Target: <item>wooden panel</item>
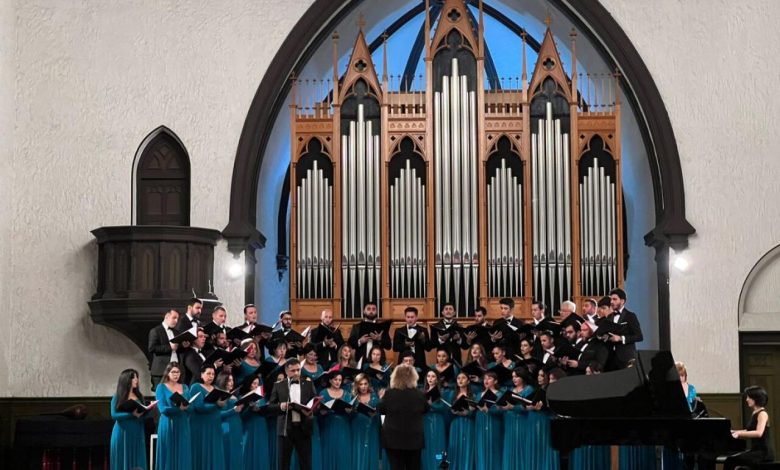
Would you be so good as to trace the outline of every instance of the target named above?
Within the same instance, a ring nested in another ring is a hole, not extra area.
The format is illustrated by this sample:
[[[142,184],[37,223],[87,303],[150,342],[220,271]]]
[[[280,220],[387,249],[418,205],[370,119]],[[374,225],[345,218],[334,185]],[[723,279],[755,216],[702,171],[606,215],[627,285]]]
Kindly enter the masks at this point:
[[[770,425],[774,428],[780,421],[780,374],[780,345],[743,345],[740,350],[742,366],[741,374],[743,387],[755,385],[763,387],[768,393],[769,401],[766,407],[770,415]],[[735,421],[739,428],[743,428],[750,418],[749,409],[742,403],[742,410],[743,422]],[[777,432],[772,434],[775,449],[780,445],[780,437]]]

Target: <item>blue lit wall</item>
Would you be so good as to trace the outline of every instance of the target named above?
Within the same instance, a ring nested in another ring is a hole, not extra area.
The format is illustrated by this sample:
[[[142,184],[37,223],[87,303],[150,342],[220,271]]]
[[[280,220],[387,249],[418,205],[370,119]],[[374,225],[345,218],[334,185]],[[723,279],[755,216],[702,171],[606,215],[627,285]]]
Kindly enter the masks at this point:
[[[644,246],[643,237],[654,225],[653,191],[646,155],[636,117],[629,106],[624,104],[622,118],[623,184],[629,253],[626,283],[629,307],[639,315],[645,336],[643,347],[652,348],[658,346],[656,267],[651,249]],[[276,268],[277,240],[277,221],[283,181],[290,159],[290,127],[288,110],[289,96],[273,128],[265,153],[258,183],[257,219],[258,229],[268,237],[266,248],[257,251],[256,282],[256,299],[263,322],[274,323],[279,311],[289,307],[289,276],[286,270],[280,281]],[[542,41],[545,28],[544,20],[549,10],[553,20],[551,28],[565,68],[570,70],[571,56],[569,33],[573,26],[554,6],[542,0],[485,1],[525,30],[538,42]],[[372,7],[351,12],[337,28],[339,35],[339,71],[343,73],[356,37],[358,15],[362,12],[366,22],[365,33],[369,44],[381,35],[388,26],[420,2],[404,0],[392,0],[380,2],[365,2]],[[485,43],[489,49],[499,77],[519,77],[521,73],[521,38],[494,18],[485,15]],[[388,74],[397,76],[402,74],[408,61],[411,48],[423,24],[422,12],[388,38]],[[611,72],[587,38],[580,34],[577,39],[577,66],[579,74]],[[299,76],[307,78],[327,79],[332,76],[332,44],[327,40],[314,54]],[[378,75],[383,75],[381,46],[372,55]],[[537,54],[529,47],[527,51],[529,81]],[[416,76],[424,74],[423,57],[417,59]],[[478,18],[478,11],[472,7],[472,13]],[[627,103],[623,95],[620,101]]]

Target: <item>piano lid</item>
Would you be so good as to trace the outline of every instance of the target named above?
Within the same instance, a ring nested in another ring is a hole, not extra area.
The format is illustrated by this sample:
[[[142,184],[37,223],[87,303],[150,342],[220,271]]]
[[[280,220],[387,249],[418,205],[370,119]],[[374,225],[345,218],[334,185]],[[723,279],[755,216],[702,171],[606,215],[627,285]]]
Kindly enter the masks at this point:
[[[588,376],[572,376],[561,379],[549,385],[546,396],[550,409],[559,415],[573,417],[648,417],[654,416],[675,417],[690,417],[691,413],[684,395],[671,352],[664,350],[639,351],[636,365],[626,369]]]

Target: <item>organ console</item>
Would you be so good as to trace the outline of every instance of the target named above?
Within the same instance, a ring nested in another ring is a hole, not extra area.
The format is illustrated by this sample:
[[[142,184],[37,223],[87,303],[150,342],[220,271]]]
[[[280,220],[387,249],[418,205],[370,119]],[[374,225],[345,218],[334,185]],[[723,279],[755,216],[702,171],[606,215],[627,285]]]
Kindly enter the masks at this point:
[[[438,21],[427,14],[424,25],[425,76],[418,80],[392,79],[388,72],[385,42],[381,79],[378,75],[361,25],[345,70],[338,69],[338,33],[333,35],[333,77],[309,79],[293,77],[292,106],[290,285],[291,306],[298,319],[313,320],[327,307],[345,319],[358,318],[365,302],[376,301],[383,317],[400,318],[406,305],[417,306],[423,319],[435,317],[444,302],[454,303],[458,316],[469,316],[479,304],[496,308],[501,297],[514,298],[520,316],[529,316],[531,299],[537,298],[556,310],[563,300],[598,296],[623,285],[623,221],[620,163],[620,102],[616,74],[577,73],[574,31],[571,36],[571,64],[566,71],[548,23],[529,82],[525,32],[514,50],[520,77],[485,81],[484,23],[481,2],[477,19],[463,0],[444,0]]]

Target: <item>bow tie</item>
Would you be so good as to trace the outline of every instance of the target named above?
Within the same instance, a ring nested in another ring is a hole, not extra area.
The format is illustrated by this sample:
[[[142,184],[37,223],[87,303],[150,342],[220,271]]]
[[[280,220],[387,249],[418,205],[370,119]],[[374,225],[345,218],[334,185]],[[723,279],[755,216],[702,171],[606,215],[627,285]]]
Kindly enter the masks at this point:
[[[293,384],[300,384],[300,383],[299,379],[292,379],[294,380],[290,380],[290,384],[292,385]]]

